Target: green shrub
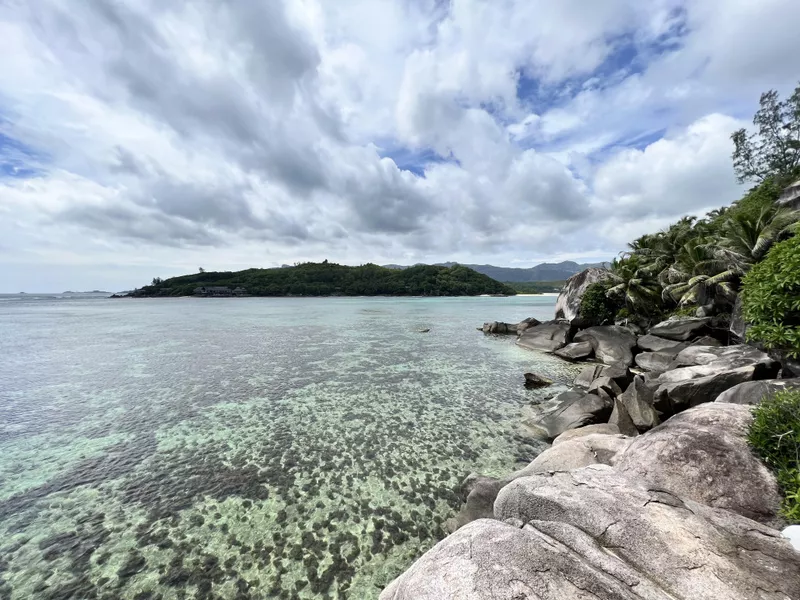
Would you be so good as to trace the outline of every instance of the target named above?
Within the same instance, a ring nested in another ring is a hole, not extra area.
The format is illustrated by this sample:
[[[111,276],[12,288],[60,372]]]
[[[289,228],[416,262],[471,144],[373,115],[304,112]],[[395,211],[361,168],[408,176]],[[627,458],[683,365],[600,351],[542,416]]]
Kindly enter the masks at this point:
[[[606,293],[610,286],[608,282],[596,282],[589,285],[586,289],[581,300],[580,309],[579,313],[581,318],[591,325],[613,324],[615,314],[618,304],[615,300],[607,297]]]
[[[748,443],[760,457],[775,473],[784,496],[782,511],[783,516],[792,523],[800,523],[800,390],[787,390],[764,399],[753,411],[754,419],[748,434]]]
[[[743,311],[745,319],[750,325],[747,334],[748,340],[760,341],[768,348],[773,348],[785,351],[792,357],[800,357],[800,235],[774,245],[761,263],[755,265],[743,280]]]

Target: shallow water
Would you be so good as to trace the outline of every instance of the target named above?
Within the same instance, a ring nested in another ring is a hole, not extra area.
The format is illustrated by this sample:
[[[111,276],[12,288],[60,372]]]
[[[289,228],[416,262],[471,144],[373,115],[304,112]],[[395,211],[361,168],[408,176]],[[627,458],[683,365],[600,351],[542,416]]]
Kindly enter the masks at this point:
[[[445,523],[459,508],[458,484],[467,473],[501,474],[531,460],[542,449],[514,436],[521,408],[545,393],[524,390],[522,373],[529,369],[566,383],[575,370],[554,358],[516,348],[512,338],[487,337],[474,329],[484,321],[552,317],[553,297],[428,299],[414,298],[108,300],[93,298],[0,297],[0,598],[124,598],[370,598],[445,534]]]

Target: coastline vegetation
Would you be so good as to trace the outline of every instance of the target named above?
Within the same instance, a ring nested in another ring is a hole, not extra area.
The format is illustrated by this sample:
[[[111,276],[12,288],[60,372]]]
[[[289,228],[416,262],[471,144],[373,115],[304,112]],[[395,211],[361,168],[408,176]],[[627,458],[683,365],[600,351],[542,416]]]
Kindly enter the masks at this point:
[[[466,267],[459,265],[448,267],[419,265],[400,270],[369,264],[354,267],[325,262],[319,263],[304,263],[289,267],[265,269],[251,269],[235,272],[214,272],[201,269],[198,273],[165,279],[155,278],[151,284],[136,290],[128,295],[135,297],[193,296],[195,289],[202,287],[224,286],[232,289],[241,287],[251,296],[471,296],[487,294],[512,295],[516,293],[514,289]]]
[[[650,322],[673,315],[715,314],[724,317],[734,312],[739,295],[745,317],[752,325],[748,331],[748,340],[800,357],[800,241],[794,237],[800,230],[800,211],[778,202],[782,191],[800,176],[800,89],[799,85],[789,98],[782,101],[774,90],[763,94],[754,121],[757,131],[751,134],[744,130],[732,133],[734,173],[740,182],[751,181],[758,184],[730,206],[713,210],[701,218],[687,216],[659,232],[644,235],[629,243],[628,249],[612,262],[608,279],[591,285],[582,299],[581,313],[597,325],[623,319]]]
[[[503,282],[508,286],[514,289],[519,294],[531,294],[554,293],[560,292],[566,282],[563,279],[558,281],[547,281],[525,282]]]

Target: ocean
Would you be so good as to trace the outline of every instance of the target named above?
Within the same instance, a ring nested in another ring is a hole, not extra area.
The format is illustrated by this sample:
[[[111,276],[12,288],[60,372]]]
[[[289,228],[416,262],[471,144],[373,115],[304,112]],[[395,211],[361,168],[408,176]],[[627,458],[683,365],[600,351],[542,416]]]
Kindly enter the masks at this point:
[[[376,598],[380,589],[447,533],[447,522],[460,508],[459,484],[470,471],[499,476],[529,462],[544,448],[516,434],[522,408],[549,393],[524,389],[523,372],[532,371],[566,384],[574,377],[575,368],[553,357],[517,348],[512,337],[485,336],[475,329],[488,320],[552,319],[555,297],[477,298],[369,298],[107,299],[97,295],[0,295],[0,599],[10,599]]]

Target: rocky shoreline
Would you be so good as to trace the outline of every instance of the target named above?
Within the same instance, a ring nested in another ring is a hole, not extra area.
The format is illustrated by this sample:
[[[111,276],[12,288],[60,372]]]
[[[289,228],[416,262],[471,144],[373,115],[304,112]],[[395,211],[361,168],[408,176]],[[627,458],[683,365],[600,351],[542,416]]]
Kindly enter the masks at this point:
[[[577,313],[576,290],[589,284],[597,274],[584,272],[559,300],[556,320],[542,323],[530,318],[518,324],[488,323],[481,329],[487,334],[516,334],[518,346],[586,363],[570,390],[557,394],[522,422],[526,436],[553,441],[551,446],[526,467],[501,479],[470,475],[463,484],[464,505],[454,524],[455,532],[431,549],[383,591],[381,600],[468,599],[497,598],[532,599],[800,600],[800,550],[781,534],[780,493],[774,474],[752,453],[746,442],[752,407],[777,389],[800,386],[792,371],[769,354],[739,341],[721,321],[711,317],[674,318],[644,330],[632,325],[585,327]],[[529,384],[548,385],[547,381],[527,373]]]

